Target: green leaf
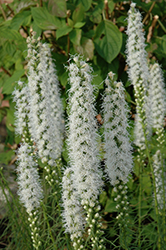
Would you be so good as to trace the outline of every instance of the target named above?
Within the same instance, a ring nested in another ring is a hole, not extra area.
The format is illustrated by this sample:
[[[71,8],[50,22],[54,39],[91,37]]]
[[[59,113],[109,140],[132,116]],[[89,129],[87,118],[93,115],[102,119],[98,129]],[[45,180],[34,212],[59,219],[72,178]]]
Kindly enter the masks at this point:
[[[113,0],[108,0],[108,3],[109,13],[113,13],[112,12],[114,8],[114,4],[115,5]]]
[[[56,17],[50,14],[46,9],[42,7],[37,7],[39,8],[31,8],[32,15],[35,22],[38,27],[44,30],[53,29],[53,30],[61,27],[61,23],[59,19]]]
[[[82,30],[80,29],[74,29],[69,33],[69,37],[72,43],[76,45],[80,45],[81,36]]]
[[[34,23],[33,21],[32,26],[33,31],[35,31],[36,32],[35,37],[36,39],[41,35],[42,31],[42,29],[38,27],[38,26],[35,21]]]
[[[31,11],[22,11],[22,12],[15,15],[11,21],[11,24],[10,25],[11,29],[17,30],[19,29],[21,25],[26,26],[28,26],[30,24],[31,18]]]
[[[81,22],[83,22],[81,21],[85,18],[84,17],[85,10],[82,4],[79,4],[76,8],[73,13],[72,18],[74,22],[74,23]]]
[[[73,28],[74,24],[74,23],[70,18],[66,19],[68,20],[68,25]]]
[[[49,0],[48,3],[48,9],[51,14],[56,16],[59,17],[65,18],[67,15],[66,0]]]
[[[89,10],[90,6],[91,8],[92,0],[79,0],[79,3],[82,3],[83,7],[84,5],[85,11]]]
[[[57,29],[56,33],[56,37],[57,41],[60,37],[67,35],[70,31],[72,31],[73,28],[69,26],[65,25],[64,27]]]
[[[94,45],[92,40],[88,38],[84,37],[82,37],[81,41],[81,45],[74,45],[74,50],[75,48],[76,52],[80,53],[80,54],[85,56],[85,58],[87,58],[92,59],[94,55]]]
[[[11,131],[14,131],[15,130],[14,126],[15,122],[15,110],[13,109],[8,109],[7,111],[6,124],[7,128]]]
[[[79,28],[83,27],[86,23],[84,22],[77,22],[74,26],[74,28]]]
[[[10,42],[10,41],[7,40],[4,44],[3,48],[6,52],[8,54],[12,56],[13,56],[14,52],[15,54],[16,49],[16,45],[15,44]]]
[[[152,190],[152,186],[150,176],[148,174],[144,173],[141,177],[140,179],[143,191],[144,190],[149,196],[151,194]]]
[[[6,164],[7,165],[11,160],[13,155],[14,157],[15,153],[14,150],[11,150],[7,152],[0,153],[0,163]]]
[[[15,41],[16,40],[22,41],[23,39],[23,38],[19,32],[15,30],[12,30],[10,27],[6,28],[5,26],[1,26],[0,29],[0,37],[2,37],[6,39],[13,40]]]
[[[95,38],[94,39],[95,47],[100,56],[102,57],[109,63],[117,56],[120,51],[122,44],[122,36],[121,32],[118,29],[112,22],[108,20],[103,20],[98,26],[96,30]]]
[[[101,13],[102,15],[102,11],[104,8],[104,2],[103,1],[99,3],[94,9],[91,15],[90,14],[90,18],[91,22],[96,23],[100,23],[102,19]]]
[[[110,212],[108,213],[115,212],[117,211],[116,204],[117,206],[116,202],[112,201],[114,200],[108,199],[105,207],[105,212]]]
[[[3,87],[2,92],[4,94],[11,94],[13,92],[14,88],[15,82],[19,80],[22,75],[24,75],[24,69],[20,69],[22,70],[16,70],[13,75],[9,78],[8,78]]]

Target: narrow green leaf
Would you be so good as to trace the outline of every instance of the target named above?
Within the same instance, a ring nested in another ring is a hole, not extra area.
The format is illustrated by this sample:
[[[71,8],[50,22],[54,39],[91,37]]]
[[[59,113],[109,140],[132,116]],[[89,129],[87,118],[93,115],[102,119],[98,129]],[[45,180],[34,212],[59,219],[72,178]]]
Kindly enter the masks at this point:
[[[73,28],[74,24],[74,23],[70,18],[66,19],[68,20],[68,25]]]
[[[82,30],[80,29],[74,29],[69,33],[69,37],[72,43],[76,45],[80,45],[81,36]]]
[[[108,20],[103,20],[98,26],[96,30],[95,38],[94,39],[95,47],[100,56],[102,57],[109,63],[117,56],[120,51],[122,44],[122,36],[121,32],[118,29],[112,22]]]
[[[22,75],[24,75],[24,69],[19,70],[15,71],[13,75],[9,78],[8,78],[3,87],[2,92],[4,94],[11,94],[13,92],[14,88],[15,82],[19,80]]]
[[[59,17],[65,18],[67,15],[66,0],[49,0],[48,3],[48,7],[49,11],[51,14],[56,16]]]
[[[116,212],[117,211],[116,204],[117,206],[116,202],[112,201],[114,200],[108,199],[105,207],[105,212]]]
[[[65,25],[64,27],[57,29],[56,33],[56,37],[57,41],[60,37],[67,35],[70,31],[72,31],[73,28],[69,26]]]
[[[50,29],[52,30],[53,28],[53,30],[61,27],[61,21],[56,17],[50,14],[46,9],[42,7],[37,7],[39,8],[31,8],[32,15],[35,22],[38,27],[44,30]]]

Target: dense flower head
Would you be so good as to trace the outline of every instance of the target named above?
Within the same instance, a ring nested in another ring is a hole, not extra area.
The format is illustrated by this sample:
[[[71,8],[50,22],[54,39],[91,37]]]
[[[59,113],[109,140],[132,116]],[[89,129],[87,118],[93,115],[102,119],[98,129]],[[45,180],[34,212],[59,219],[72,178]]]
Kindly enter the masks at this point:
[[[136,133],[138,128],[143,131],[139,132],[145,137],[150,138],[151,134],[151,120],[150,105],[148,97],[149,83],[148,81],[149,77],[149,71],[147,59],[147,53],[145,49],[145,40],[143,30],[142,18],[140,12],[135,9],[135,3],[131,3],[130,8],[128,12],[128,24],[126,32],[128,36],[126,47],[127,45],[127,50],[126,52],[127,56],[128,72],[130,80],[133,85],[135,94],[136,108],[136,128]],[[140,147],[144,149],[145,145],[142,137],[139,141],[139,134],[135,133],[135,139],[136,137],[135,143]]]
[[[67,168],[64,172],[64,174],[62,180],[62,189],[63,195],[62,193],[63,208],[64,206],[63,215],[64,225],[66,229],[66,232],[69,232],[72,240],[74,240],[79,239],[82,235],[84,229],[84,225],[85,221],[83,219],[83,211],[80,204],[77,192],[74,186],[74,179],[73,172],[71,168]]]
[[[51,55],[50,49],[48,44],[43,44],[39,41],[37,42],[33,37],[27,39],[28,45],[28,54],[27,58],[29,59],[28,66],[28,84],[30,92],[29,102],[30,108],[29,116],[30,132],[34,141],[35,141],[38,149],[38,154],[42,159],[43,163],[46,162],[52,166],[55,160],[59,158],[61,154],[63,141],[63,131],[64,127],[63,116],[63,109],[60,97],[60,93],[58,83],[57,73],[52,60]]]
[[[112,185],[115,185],[117,181],[122,180],[125,184],[128,180],[129,174],[131,171],[133,166],[131,150],[132,150],[129,139],[129,135],[127,130],[128,126],[128,110],[126,100],[125,102],[124,89],[122,83],[120,82],[117,83],[114,79],[114,75],[111,71],[105,81],[106,87],[103,105],[104,121],[104,139],[105,161],[106,171],[108,175]]]
[[[152,124],[153,128],[158,129],[162,129],[164,124],[164,117],[166,113],[166,94],[165,87],[162,70],[161,69],[158,63],[155,63],[155,64],[151,66],[150,73],[150,90],[149,97],[151,104],[152,120]]]
[[[28,95],[29,91],[28,86],[24,83],[20,81],[18,83],[18,88],[13,91],[13,101],[17,103],[16,104],[15,109],[16,107],[15,116],[16,116],[15,129],[16,134],[22,135],[24,132],[26,128],[27,130],[28,124],[28,116],[29,110],[28,99]]]
[[[22,143],[18,151],[18,158],[17,162],[18,162],[17,172],[18,176],[17,180],[19,188],[18,193],[20,200],[24,205],[28,213],[31,213],[34,209],[38,208],[43,197],[42,188],[40,182],[38,173],[37,169],[37,165],[34,160],[33,155],[32,149],[26,142]]]
[[[97,197],[102,186],[102,176],[99,165],[99,159],[98,157],[99,153],[97,143],[97,126],[95,118],[96,114],[94,106],[93,86],[91,85],[92,75],[91,76],[92,69],[80,56],[73,57],[73,62],[70,63],[68,68],[69,72],[69,79],[71,86],[69,93],[69,110],[68,133],[69,131],[68,142],[69,149],[70,165],[72,166],[76,189],[77,189],[78,193],[83,201],[95,201]]]
[[[164,201],[166,197],[166,185],[165,176],[166,178],[165,166],[160,150],[157,150],[157,151],[153,157],[153,164],[154,174],[156,186],[157,201],[159,210],[161,211],[164,207]]]

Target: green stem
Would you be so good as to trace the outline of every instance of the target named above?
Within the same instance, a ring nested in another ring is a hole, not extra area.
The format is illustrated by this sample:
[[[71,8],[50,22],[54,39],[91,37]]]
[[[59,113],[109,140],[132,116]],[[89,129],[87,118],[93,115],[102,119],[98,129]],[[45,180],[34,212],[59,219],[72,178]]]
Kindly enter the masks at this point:
[[[50,236],[53,243],[54,248],[53,249],[57,250],[58,249],[55,243],[54,237],[53,237],[50,225],[47,217],[44,204],[42,203],[44,217],[45,221],[46,221],[49,233]]]

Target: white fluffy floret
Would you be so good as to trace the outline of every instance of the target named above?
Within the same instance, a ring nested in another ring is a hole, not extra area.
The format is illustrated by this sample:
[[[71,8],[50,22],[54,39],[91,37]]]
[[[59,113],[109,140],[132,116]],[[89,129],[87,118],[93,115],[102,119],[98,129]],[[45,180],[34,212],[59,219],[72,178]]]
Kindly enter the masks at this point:
[[[31,147],[29,147],[29,145],[24,142],[20,147],[18,150],[18,164],[17,171],[18,177],[17,179],[19,188],[18,193],[20,200],[24,205],[28,213],[31,213],[34,209],[38,208],[43,197],[43,193],[39,178],[39,176],[37,170],[37,165],[33,159]]]
[[[93,88],[91,84],[92,77],[91,73],[92,69],[89,65],[78,56],[73,57],[74,62],[69,64],[69,79],[71,86],[69,93],[70,108],[69,123],[68,121],[69,135],[68,140],[70,163],[74,172],[74,178],[77,191],[83,201],[89,200],[88,202],[96,200],[102,186],[102,176],[99,164],[99,159],[98,157],[99,153],[97,143],[97,127],[95,119],[96,114],[94,106],[94,101]]]
[[[114,76],[111,71],[105,82],[107,86],[105,93],[103,105],[104,121],[104,140],[105,142],[104,146],[105,152],[105,159],[106,171],[110,179],[111,184],[114,185],[116,184],[117,180],[122,180],[125,184],[128,180],[129,174],[131,172],[133,165],[132,155],[131,150],[132,150],[131,145],[129,139],[129,134],[127,130],[128,126],[128,110],[124,95],[124,89],[122,83],[114,81]]]

